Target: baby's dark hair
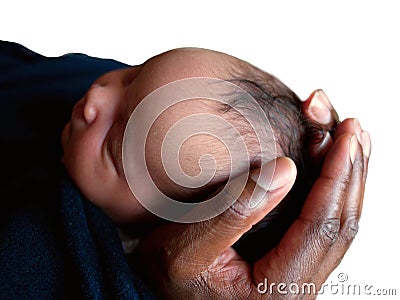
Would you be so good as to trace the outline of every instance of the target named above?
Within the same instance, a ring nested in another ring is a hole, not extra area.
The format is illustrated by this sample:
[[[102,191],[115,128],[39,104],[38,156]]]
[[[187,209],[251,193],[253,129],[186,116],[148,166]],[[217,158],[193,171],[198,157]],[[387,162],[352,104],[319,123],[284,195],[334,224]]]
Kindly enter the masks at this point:
[[[307,150],[307,145],[311,142],[323,137],[325,129],[319,124],[313,123],[302,114],[301,101],[298,96],[279,80],[275,77],[247,63],[236,67],[229,81],[239,86],[256,100],[266,115],[274,133],[278,156],[286,156],[293,160],[297,168],[297,176],[293,187],[284,200],[261,221],[255,225],[251,230],[241,237],[239,241],[233,246],[242,257],[251,262],[256,260],[276,245],[299,214],[306,198],[319,172],[318,168],[312,163]],[[223,113],[229,115],[236,108],[246,108],[248,98],[235,95],[231,100],[231,104],[225,106]]]

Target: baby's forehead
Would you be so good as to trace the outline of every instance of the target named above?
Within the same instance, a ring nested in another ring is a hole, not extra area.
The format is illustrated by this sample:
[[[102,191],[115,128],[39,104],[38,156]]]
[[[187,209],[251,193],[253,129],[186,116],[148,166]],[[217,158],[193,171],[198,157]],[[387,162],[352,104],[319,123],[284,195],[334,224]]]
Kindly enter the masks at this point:
[[[241,61],[234,57],[221,52],[199,48],[178,48],[166,52],[154,57],[147,62],[150,64],[154,63],[160,68],[170,69],[180,75],[179,77],[206,77],[204,76],[219,78],[226,78],[227,74]]]

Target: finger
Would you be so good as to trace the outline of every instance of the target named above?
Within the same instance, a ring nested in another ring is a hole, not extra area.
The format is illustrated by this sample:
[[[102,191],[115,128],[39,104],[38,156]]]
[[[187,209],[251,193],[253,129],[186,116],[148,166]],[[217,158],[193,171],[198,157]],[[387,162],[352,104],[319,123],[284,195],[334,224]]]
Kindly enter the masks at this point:
[[[362,200],[364,186],[364,182],[363,178],[364,174],[364,160],[362,148],[357,139],[354,143],[355,155],[351,176],[349,179],[349,184],[345,201],[341,217],[340,219],[341,223],[341,228],[344,227],[349,226],[349,230],[357,231],[357,226],[360,215],[360,204]],[[350,226],[347,222],[356,222],[355,226]],[[354,232],[355,237],[356,232]]]
[[[364,169],[363,177],[364,183],[364,187],[366,181],[368,170],[369,157],[371,152],[371,141],[369,133],[361,129],[361,125],[357,119],[346,119],[338,126],[335,135],[335,139],[345,133],[351,133],[356,135],[361,145],[363,153]]]
[[[359,122],[356,118],[347,118],[338,125],[335,130],[335,135],[334,133],[333,139],[335,140],[343,134],[348,133],[357,134],[355,133],[361,129]]]
[[[222,252],[234,244],[241,236],[262,219],[286,196],[293,184],[296,176],[296,168],[292,160],[285,158],[279,158],[274,161],[269,162],[264,168],[263,174],[259,174],[258,169],[250,175],[245,188],[236,202],[232,205],[222,214],[208,221],[198,224],[192,224],[190,231],[185,233],[191,236],[191,242],[201,249],[202,265],[207,265],[214,261]],[[181,255],[191,257],[195,254],[192,253],[190,248],[182,247]],[[225,194],[229,198],[229,191]]]
[[[364,172],[364,181],[366,181],[368,168],[369,158],[371,154],[371,140],[370,136],[368,132],[364,130],[362,130],[361,137],[361,144],[363,149],[364,159],[364,163],[365,167]]]
[[[316,181],[308,197],[300,217],[305,220],[313,222],[319,218],[326,219],[339,217],[344,203],[344,193],[348,187],[347,181],[351,171],[352,166],[350,156],[352,150],[354,153],[354,146],[357,142],[354,135],[348,133],[343,135],[337,139],[334,145],[326,157],[320,176]]]
[[[361,199],[360,208],[360,212],[362,211],[363,201],[364,200],[365,188],[367,177],[368,171],[369,159],[371,152],[371,139],[369,133],[366,131],[362,131],[361,138],[361,143],[363,152],[364,162],[363,182],[362,201]]]
[[[357,118],[347,118],[337,127],[335,131],[334,140],[338,139],[338,138],[344,134],[352,134],[356,136],[360,144],[362,144],[362,131],[361,126]],[[366,161],[364,161],[364,164],[366,164]],[[366,157],[365,160],[367,159]]]
[[[371,140],[370,136],[368,132],[364,130],[362,130],[359,120],[355,118],[349,118],[344,120],[341,124],[339,124],[335,131],[334,140],[340,136],[345,133],[349,133],[356,134],[357,137],[363,149],[364,155],[364,161],[368,160],[371,152]]]
[[[361,214],[361,210],[365,184],[364,175],[364,171],[366,167],[364,164],[364,153],[361,146],[357,143],[355,159],[353,165],[352,174],[349,183],[349,187],[347,192],[346,199],[340,219],[340,229],[337,240],[330,249],[321,265],[319,272],[314,277],[313,282],[319,286],[323,283],[340,262],[343,257],[350,246],[358,231],[358,224]]]
[[[281,276],[283,280],[296,280],[300,279],[309,280],[318,272],[319,268],[330,248],[333,245],[337,238],[340,226],[340,219],[345,201],[345,197],[349,184],[349,180],[352,170],[352,165],[350,152],[354,157],[354,140],[357,140],[350,134],[343,134],[333,145],[326,158],[320,176],[315,183],[306,201],[300,216],[290,228],[274,251],[271,252],[262,258],[255,264],[254,271],[254,275],[258,280],[262,280],[270,270],[268,269],[278,270],[276,276]],[[287,270],[287,266],[290,266],[290,270]]]
[[[361,128],[360,122],[355,118],[348,118],[343,121],[337,128],[335,133],[334,140],[341,136],[342,135],[348,133],[356,135],[357,138],[361,146],[364,153],[364,165],[368,165],[368,159],[370,151],[370,140],[369,135],[366,131],[365,134]],[[364,178],[366,178],[367,172],[365,168],[364,173]]]
[[[330,250],[326,257],[326,259],[321,265],[321,267],[313,282],[317,284],[322,284],[333,270],[338,265],[345,254],[352,240],[357,232],[357,223],[361,216],[362,209],[365,190],[366,181],[368,170],[369,157],[371,152],[371,140],[368,132],[362,131],[357,119],[346,119],[338,127],[335,138],[337,138],[345,133],[350,133],[357,134],[361,140],[361,146],[357,152],[362,154],[362,158],[360,159],[358,154],[357,156],[353,170],[356,175],[350,184],[353,196],[349,195],[345,206],[341,218],[341,223],[347,225],[341,227],[339,234],[341,242],[336,243]],[[362,165],[362,171],[359,170]]]

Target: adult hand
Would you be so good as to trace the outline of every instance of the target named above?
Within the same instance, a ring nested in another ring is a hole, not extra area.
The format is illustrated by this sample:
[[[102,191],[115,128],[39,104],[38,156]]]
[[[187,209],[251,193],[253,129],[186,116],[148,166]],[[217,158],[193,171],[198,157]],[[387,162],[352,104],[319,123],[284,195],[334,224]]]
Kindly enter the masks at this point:
[[[252,265],[243,260],[231,247],[239,238],[281,201],[290,189],[294,181],[295,167],[289,158],[277,158],[276,168],[271,187],[263,201],[254,208],[249,205],[250,197],[255,185],[253,181],[249,180],[244,191],[235,204],[222,214],[208,221],[191,224],[166,224],[156,229],[142,241],[138,249],[139,260],[149,280],[164,298],[179,299],[190,297],[194,299],[271,299],[290,298],[289,290],[281,288],[296,283],[300,288],[303,283],[313,283],[317,290],[340,261],[350,245],[358,229],[358,221],[360,217],[370,149],[370,141],[368,133],[362,131],[355,119],[348,119],[338,126],[334,138],[325,158],[320,176],[315,183],[306,201],[300,216],[292,225],[279,244],[272,250]],[[297,299],[307,295],[291,295]],[[280,283],[281,292],[276,289]]]
[[[333,143],[334,139],[338,137],[345,132],[351,132],[356,134],[358,140],[361,141],[361,144],[367,146],[364,150],[368,155],[365,155],[364,160],[364,179],[366,180],[368,168],[368,160],[371,148],[371,143],[369,134],[361,129],[360,122],[356,119],[351,119],[345,120],[342,124],[336,111],[323,90],[319,89],[311,93],[311,94],[302,104],[302,113],[313,122],[320,124],[325,130],[322,139],[320,136],[316,136],[314,141],[310,141],[308,150],[314,162],[318,163],[322,162]]]

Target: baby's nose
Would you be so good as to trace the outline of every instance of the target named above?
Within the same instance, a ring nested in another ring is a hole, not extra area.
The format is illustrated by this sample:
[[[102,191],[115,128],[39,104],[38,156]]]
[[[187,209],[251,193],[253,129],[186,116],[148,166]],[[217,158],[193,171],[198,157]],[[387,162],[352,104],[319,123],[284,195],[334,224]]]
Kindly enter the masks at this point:
[[[84,109],[83,113],[85,120],[88,124],[91,124],[101,112],[102,109],[104,109],[105,103],[107,100],[106,90],[106,86],[97,84],[93,84],[87,93],[85,98]]]

